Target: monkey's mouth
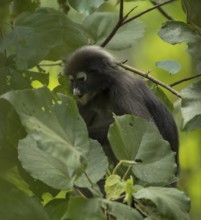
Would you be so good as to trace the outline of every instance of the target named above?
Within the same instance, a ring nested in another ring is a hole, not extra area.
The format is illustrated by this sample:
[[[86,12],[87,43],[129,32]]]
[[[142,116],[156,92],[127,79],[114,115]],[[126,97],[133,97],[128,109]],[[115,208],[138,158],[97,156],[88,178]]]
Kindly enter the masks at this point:
[[[78,101],[80,104],[85,105],[94,97],[94,94],[88,93],[81,95],[77,95]]]
[[[82,94],[80,90],[76,88],[74,88],[73,91],[74,96],[76,96],[79,103],[83,105],[87,104],[96,94],[97,93],[88,93]]]

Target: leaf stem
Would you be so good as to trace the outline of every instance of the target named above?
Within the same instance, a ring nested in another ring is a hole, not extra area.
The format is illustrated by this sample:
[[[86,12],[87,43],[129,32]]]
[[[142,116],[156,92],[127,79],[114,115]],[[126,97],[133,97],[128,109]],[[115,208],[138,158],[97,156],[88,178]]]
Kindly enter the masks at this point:
[[[130,165],[126,171],[122,179],[125,180],[128,174],[132,167],[132,165]]]
[[[134,161],[128,160],[120,160],[119,162],[114,169],[112,173],[113,174],[115,174],[119,168],[122,164],[126,164],[129,165],[129,169],[128,167],[126,174],[124,175],[125,178],[125,175],[127,175],[127,174],[130,169],[130,167],[131,167],[136,164],[138,164]]]

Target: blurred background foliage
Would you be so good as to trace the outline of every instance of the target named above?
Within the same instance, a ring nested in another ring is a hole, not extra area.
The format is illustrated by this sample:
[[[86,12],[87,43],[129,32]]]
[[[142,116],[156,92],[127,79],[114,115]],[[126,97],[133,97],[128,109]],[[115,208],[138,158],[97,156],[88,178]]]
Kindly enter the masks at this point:
[[[167,20],[157,9],[141,17],[140,20],[144,22],[145,26],[145,36],[130,48],[119,52],[117,51],[113,54],[120,60],[124,60],[128,59],[129,64],[145,72],[151,72],[151,75],[168,84],[169,83],[174,82],[191,75],[196,74],[196,70],[192,58],[187,51],[187,46],[185,43],[174,45],[169,44],[163,41],[157,34],[158,30],[161,28],[161,24]],[[179,187],[190,196],[192,205],[191,212],[191,219],[196,220],[200,219],[201,213],[201,134],[201,129],[188,132],[181,131],[181,118],[180,114],[177,110],[180,103],[176,97],[164,89],[164,91],[171,101],[175,102],[175,112],[174,112],[180,132],[180,160],[181,170]],[[3,32],[7,32],[10,28],[8,24],[11,21],[9,16],[10,10],[13,10],[13,17],[25,10],[29,10],[26,0],[17,1],[20,5],[17,4],[12,6],[15,10],[7,7],[6,0],[1,0],[0,5],[0,14],[1,38]],[[182,21],[186,22],[187,16],[182,7],[182,2],[178,0],[173,3],[164,6],[165,11],[173,18],[178,21]],[[50,74],[48,86],[52,91],[58,84],[58,74],[62,72],[62,65],[50,66],[48,61],[43,61],[43,69]],[[181,70],[176,74],[172,75],[156,67],[155,62],[162,60],[167,60],[172,59],[178,61],[181,65]],[[41,0],[39,1],[32,1],[35,6],[30,8],[31,11],[35,7],[50,7],[57,9],[68,11],[68,7],[61,8],[62,4],[62,1],[57,1]],[[144,10],[153,5],[148,1],[126,1],[125,6],[125,13],[129,11],[134,5],[138,5],[133,14]],[[106,1],[99,9],[101,11],[119,11],[119,6],[115,0]],[[71,9],[68,15],[70,18],[79,23],[83,21],[84,16],[72,9]],[[187,81],[175,87],[176,91],[180,91],[188,85],[192,81]],[[37,81],[33,81],[33,87],[39,87],[42,85]],[[54,61],[57,63],[61,61]]]

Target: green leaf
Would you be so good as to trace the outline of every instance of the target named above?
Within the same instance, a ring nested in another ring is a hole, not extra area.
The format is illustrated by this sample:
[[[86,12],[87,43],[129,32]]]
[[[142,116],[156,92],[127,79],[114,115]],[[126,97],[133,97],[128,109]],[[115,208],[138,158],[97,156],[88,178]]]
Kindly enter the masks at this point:
[[[118,202],[114,202],[103,199],[93,198],[88,200],[83,198],[78,197],[76,198],[71,198],[69,202],[68,209],[63,219],[82,220],[101,220],[110,219],[123,220],[128,219],[143,220],[143,218],[139,213],[138,211],[124,204],[122,204]]]
[[[84,198],[80,197],[73,197],[69,200],[68,209],[64,216],[63,215],[63,219],[80,220],[104,220],[106,219],[103,213],[101,205],[101,200],[96,198],[88,199],[88,200]]]
[[[135,43],[141,38],[144,36],[144,31],[145,27],[143,22],[134,20],[136,21],[129,22],[119,29],[112,39],[106,47],[113,50],[120,50],[125,49],[130,47]]]
[[[181,91],[182,99],[182,105],[181,109],[183,118],[183,129],[189,131],[201,127],[201,95],[200,97],[201,91],[201,81],[200,81],[193,83],[189,86],[183,90]]]
[[[142,204],[144,204],[144,208],[141,208],[146,212],[147,212],[150,217],[153,217],[153,219],[156,219],[156,217],[152,210],[156,210],[154,211],[162,217],[157,219],[163,219],[180,220],[180,219],[184,220],[188,220],[190,219],[188,214],[190,210],[190,199],[182,192],[174,188],[151,187],[150,187],[139,190],[138,192],[133,194],[134,198],[136,199],[140,199]],[[153,208],[147,200],[151,201],[156,207],[157,208]]]
[[[24,168],[31,173],[34,178],[38,179],[51,186],[58,189],[68,188],[72,186],[73,182],[83,171],[86,166],[86,157],[88,150],[88,138],[86,126],[79,115],[78,110],[74,102],[71,98],[62,96],[59,98],[62,100],[57,100],[47,88],[43,88],[39,89],[18,91],[12,91],[5,94],[2,97],[11,103],[20,117],[21,122],[29,134],[28,137],[19,142],[19,157]]]
[[[49,8],[42,8],[37,10],[34,13],[30,14],[27,13],[20,16],[16,21],[15,26],[9,34],[5,36],[3,41],[0,47],[0,53],[6,49],[13,48],[15,49],[13,53],[16,56],[15,61],[16,65],[19,70],[24,70],[28,68],[32,67],[44,59],[54,60],[63,59],[67,54],[71,52],[76,48],[84,45],[88,43],[89,37],[88,35],[79,24],[75,23],[68,18],[60,11]]]
[[[133,208],[127,205],[117,202],[105,200],[103,202],[103,207],[108,215],[112,217],[117,220],[133,219],[138,220],[143,220],[143,218],[136,209]]]
[[[182,22],[176,21],[169,21],[165,23],[159,31],[158,33],[161,38],[165,41],[171,44],[176,44],[184,42],[191,43],[195,42],[198,36],[192,29],[190,29],[188,25]]]
[[[50,201],[45,207],[45,209],[51,219],[52,220],[61,220],[63,215],[64,215],[67,209],[68,201],[65,199],[54,199]]]
[[[114,27],[118,20],[118,15],[114,13],[106,12],[96,12],[86,18],[83,23],[83,26],[86,31],[90,34],[96,43],[100,45],[104,39],[111,31],[113,27]]]
[[[36,80],[40,82],[44,85],[48,85],[49,81],[49,74],[36,72],[32,71],[17,71],[15,67],[15,65],[14,56],[5,57],[4,55],[0,54],[0,94],[2,94],[10,90],[15,89],[13,90],[19,89],[23,89],[32,88],[32,83],[35,79]]]
[[[17,164],[18,164],[17,153],[17,146],[19,139],[23,138],[25,136],[25,132],[22,125],[21,124],[18,116],[11,105],[7,102],[4,100],[0,100],[0,107],[1,105],[0,112],[0,163],[0,173],[2,172],[4,173],[12,167]]]
[[[5,220],[9,220],[13,219],[18,220],[28,220],[26,219],[33,220],[50,220],[49,216],[47,214],[44,210],[42,206],[36,199],[29,197],[22,192],[15,190],[13,190],[7,193],[1,192],[0,193],[0,213],[1,219]]]
[[[191,24],[192,24],[193,28],[198,32],[199,32],[200,35],[201,33],[201,24],[200,15],[201,1],[199,0],[194,0],[193,2],[189,0],[182,0],[182,5],[187,15],[187,22]]]
[[[88,179],[89,178],[92,183],[97,183],[106,173],[106,171],[108,167],[108,162],[107,157],[106,157],[102,147],[98,142],[94,140],[90,140],[90,145],[89,154],[87,158],[87,160],[88,164],[84,174],[76,181],[76,185],[80,186],[81,187],[91,187],[91,185]],[[86,176],[87,174],[87,178]]]
[[[76,10],[82,14],[88,15],[95,11],[100,5],[104,3],[104,0],[92,0],[94,1],[88,0],[81,0],[83,1],[77,0],[69,0],[70,5]]]
[[[117,175],[110,175],[106,180],[105,186],[106,198],[110,200],[115,200],[119,198],[121,194],[125,192],[126,186],[126,182],[121,180],[121,177]]]
[[[118,160],[129,160],[137,162],[132,168],[134,175],[144,182],[151,184],[168,184],[173,180],[176,166],[175,161],[175,157],[167,141],[162,138],[158,130],[154,124],[141,118],[135,117],[131,115],[126,115],[122,116],[114,116],[115,121],[110,127],[108,137],[110,143],[113,151]]]
[[[62,152],[60,152],[56,149],[52,152],[48,153],[47,149],[46,151],[40,149],[40,143],[37,142],[32,135],[28,135],[27,138],[23,139],[19,144],[19,151],[18,149],[19,158],[22,164],[23,168],[30,172],[30,175],[36,179],[38,179],[56,189],[71,189],[75,180],[77,174],[71,174],[74,172],[78,172],[79,165],[77,161],[73,161],[73,158],[69,159],[65,162],[66,155],[61,158]],[[63,154],[67,154],[67,150],[63,149],[63,153]],[[70,168],[68,164],[73,163],[70,165],[75,167]],[[60,147],[60,151],[61,151],[61,147],[57,145],[54,147]]]
[[[159,68],[160,68],[170,73],[171,74],[175,74],[179,72],[181,68],[181,66],[177,61],[173,60],[164,60],[162,61],[156,62],[156,66]]]
[[[153,93],[157,96],[163,101],[170,111],[173,111],[174,109],[173,103],[172,103],[166,94],[158,85],[154,84],[152,84],[151,89]]]
[[[118,15],[114,13],[106,12],[96,12],[86,18],[83,24],[84,27],[92,37],[94,40],[96,44],[101,45],[111,32],[112,30],[115,26],[118,21]],[[115,50],[120,50],[125,49],[131,46],[133,43],[144,35],[144,26],[142,22],[138,21],[133,21],[126,24],[117,31],[117,32],[107,46],[107,48]]]

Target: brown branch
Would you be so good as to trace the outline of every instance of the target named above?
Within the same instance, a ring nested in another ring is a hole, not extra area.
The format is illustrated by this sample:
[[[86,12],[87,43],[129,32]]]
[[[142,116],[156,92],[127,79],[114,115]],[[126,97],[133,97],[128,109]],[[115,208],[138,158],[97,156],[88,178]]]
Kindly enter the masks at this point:
[[[153,10],[160,8],[160,7],[170,3],[176,0],[170,0],[165,2],[164,2],[160,4],[158,4],[140,13],[132,17],[131,18],[126,20],[123,24],[125,24],[132,21],[133,20],[140,17],[145,14]]]
[[[120,4],[119,13],[119,20],[122,20],[123,18],[124,4],[124,0],[120,0]]]
[[[181,83],[191,80],[196,78],[201,77],[201,74],[196,74],[196,75],[189,77],[183,79],[168,85],[171,87],[173,87]]]
[[[181,98],[181,95],[169,85],[166,84],[151,76],[147,73],[141,71],[137,69],[121,63],[119,63],[117,64],[126,70],[130,71],[139,75],[147,79],[148,79],[153,82],[156,83],[156,84],[161,86],[169,91],[178,97]]]
[[[171,21],[175,20],[162,8],[161,7],[161,6],[157,8],[160,13],[166,18],[169,20],[173,20]],[[157,5],[157,3],[153,1],[150,2],[154,5]]]
[[[117,23],[108,36],[103,42],[100,46],[103,47],[105,47],[112,39],[118,30],[124,25],[129,22],[130,22],[135,19],[151,11],[161,7],[162,6],[170,3],[176,0],[169,0],[160,4],[154,6],[134,16],[128,19],[127,19],[131,12],[135,10],[138,7],[136,6],[129,11],[125,16],[123,16],[124,2],[124,0],[120,0],[119,18]]]
[[[104,47],[109,43],[116,33],[120,28],[120,27],[124,25],[124,22],[132,11],[136,9],[137,7],[132,8],[124,17],[123,15],[123,11],[124,7],[123,3],[124,5],[124,0],[121,0],[120,3],[119,15],[119,19],[117,23],[108,36],[101,45],[101,47]]]
[[[119,20],[117,24],[115,26],[111,32],[101,45],[101,47],[105,47],[111,40],[118,30],[122,25],[122,22]]]

